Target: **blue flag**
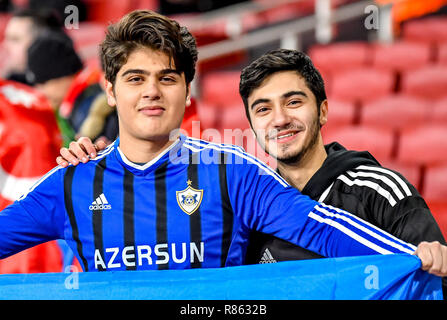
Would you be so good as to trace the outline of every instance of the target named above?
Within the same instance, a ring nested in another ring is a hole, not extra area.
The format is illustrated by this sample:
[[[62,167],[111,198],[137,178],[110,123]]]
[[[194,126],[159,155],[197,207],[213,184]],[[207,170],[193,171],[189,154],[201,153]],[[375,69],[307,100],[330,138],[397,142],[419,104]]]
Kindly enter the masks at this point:
[[[442,299],[441,278],[429,274],[420,269],[420,260],[415,256],[404,254],[380,255],[295,261],[259,265],[219,268],[178,270],[124,271],[46,274],[0,275],[0,299],[86,299],[91,300],[104,299],[205,300],[319,300],[340,299],[347,300],[356,299]]]

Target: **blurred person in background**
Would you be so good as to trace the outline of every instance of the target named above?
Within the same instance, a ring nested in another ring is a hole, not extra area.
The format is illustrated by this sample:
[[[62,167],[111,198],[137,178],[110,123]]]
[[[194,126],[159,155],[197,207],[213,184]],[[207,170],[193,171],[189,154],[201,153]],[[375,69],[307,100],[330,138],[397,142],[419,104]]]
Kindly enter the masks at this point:
[[[90,66],[84,66],[71,41],[67,41],[64,37],[60,37],[58,33],[47,33],[36,38],[29,48],[27,57],[28,63],[26,74],[27,79],[35,88],[46,96],[55,112],[59,126],[63,136],[64,146],[71,142],[81,130],[84,122],[91,111],[102,114],[105,118],[114,111],[107,103],[104,92],[100,84],[102,74],[100,69]],[[95,123],[94,127],[99,130],[95,133],[98,137],[104,135],[103,129],[108,129],[104,120],[101,124]],[[111,141],[117,134],[117,128],[112,125],[111,132],[107,132]]]
[[[79,22],[87,21],[88,17],[88,6],[85,1],[81,0],[28,0],[28,8],[33,11],[47,10],[53,12],[59,16],[63,18],[66,14],[65,10],[69,6],[75,6],[77,9]]]
[[[45,98],[30,87],[16,82],[0,79],[0,211],[14,201],[43,175],[54,166],[54,156],[58,155],[61,144],[60,135],[53,111]],[[61,249],[56,242],[52,241],[24,251],[0,261],[0,274],[23,273],[62,272],[63,256]]]
[[[27,63],[27,53],[28,49],[34,40],[40,35],[50,31],[56,33],[70,41],[70,38],[65,34],[61,20],[52,10],[34,10],[26,8],[24,9],[18,9],[12,13],[12,16],[6,26],[5,35],[3,44],[7,58],[4,68],[4,75],[6,79],[20,82],[31,85],[26,79],[25,74]]]
[[[361,218],[405,241],[416,244],[424,240],[446,243],[441,231],[427,205],[415,187],[398,172],[385,168],[368,152],[348,150],[336,141],[324,146],[320,128],[327,123],[330,104],[327,99],[323,79],[308,56],[299,51],[278,49],[265,54],[253,62],[241,72],[240,93],[250,125],[263,149],[277,160],[278,173],[302,193],[320,202],[352,212]],[[270,235],[253,232],[247,252],[247,263],[268,263],[280,261],[309,259],[322,257],[312,252]],[[444,278],[444,296],[447,292],[446,282]]]
[[[53,158],[62,145],[60,133],[53,110],[44,96],[26,85],[33,85],[26,79],[27,57],[27,52],[34,39],[51,31],[71,43],[70,38],[65,34],[60,17],[52,10],[35,10],[27,8],[20,8],[13,11],[5,30],[5,36],[3,44],[7,58],[4,72],[5,80],[0,78],[0,168],[1,172],[0,185],[0,209],[4,208],[14,201],[46,172],[54,166]],[[64,262],[65,249],[56,242],[52,241],[29,249],[8,258],[0,261],[0,273],[5,274],[12,273],[61,272]],[[11,10],[13,6],[2,2],[7,12]]]

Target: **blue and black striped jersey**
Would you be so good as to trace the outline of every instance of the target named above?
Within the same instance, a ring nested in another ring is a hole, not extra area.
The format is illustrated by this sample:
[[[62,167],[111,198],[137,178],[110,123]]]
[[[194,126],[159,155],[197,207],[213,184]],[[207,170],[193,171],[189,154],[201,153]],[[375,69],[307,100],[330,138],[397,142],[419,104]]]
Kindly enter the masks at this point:
[[[374,254],[414,253],[415,247],[396,238],[345,211],[319,203],[301,194],[266,165],[236,146],[206,142],[181,135],[171,146],[150,162],[143,165],[135,164],[128,160],[119,148],[119,139],[88,163],[65,168],[56,167],[41,179],[17,201],[0,213],[0,259],[39,243],[58,238],[65,239],[74,252],[85,271],[203,268],[241,265],[244,261],[250,231],[255,230],[275,236],[328,257]]]

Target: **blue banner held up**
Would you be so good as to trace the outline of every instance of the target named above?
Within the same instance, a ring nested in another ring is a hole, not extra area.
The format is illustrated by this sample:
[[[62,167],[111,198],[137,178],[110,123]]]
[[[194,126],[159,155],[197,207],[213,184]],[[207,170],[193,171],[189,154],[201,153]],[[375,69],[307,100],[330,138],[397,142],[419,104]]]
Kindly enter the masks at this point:
[[[244,266],[227,268],[153,271],[116,271],[106,272],[5,275],[0,275],[0,299],[78,299],[93,300],[114,299],[118,300],[141,299],[169,300],[319,300],[340,299],[344,300],[375,299],[442,299],[441,278],[429,274],[420,269],[420,261],[417,257],[405,254],[394,255],[382,255],[284,262],[271,264]]]

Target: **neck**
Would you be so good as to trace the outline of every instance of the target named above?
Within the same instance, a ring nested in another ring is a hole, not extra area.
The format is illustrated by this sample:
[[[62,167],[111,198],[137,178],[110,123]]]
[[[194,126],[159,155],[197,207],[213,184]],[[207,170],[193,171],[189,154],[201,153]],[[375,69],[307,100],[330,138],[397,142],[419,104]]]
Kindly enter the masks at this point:
[[[282,177],[286,179],[291,185],[301,191],[302,191],[305,186],[311,178],[321,167],[323,163],[327,157],[327,154],[322,141],[321,134],[319,139],[315,145],[315,147],[311,149],[301,158],[299,162],[295,163],[285,163],[278,160],[277,163],[279,171]]]
[[[173,139],[148,140],[132,139],[128,139],[125,137],[120,137],[120,143],[119,147],[128,160],[137,163],[145,163],[149,162],[155,158],[161,153],[174,143],[177,139],[178,135]]]

